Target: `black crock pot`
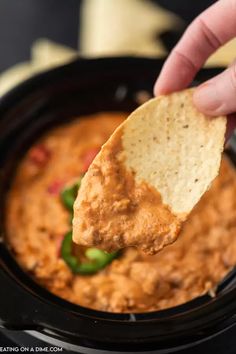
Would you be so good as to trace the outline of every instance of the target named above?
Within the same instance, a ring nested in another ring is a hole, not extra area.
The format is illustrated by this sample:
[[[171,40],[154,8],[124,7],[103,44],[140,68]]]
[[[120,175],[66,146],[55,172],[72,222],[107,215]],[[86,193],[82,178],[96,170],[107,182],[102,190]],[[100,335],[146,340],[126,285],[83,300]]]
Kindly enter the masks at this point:
[[[128,58],[82,59],[39,75],[18,86],[0,100],[0,236],[0,326],[13,336],[30,336],[46,344],[57,345],[72,352],[87,353],[198,353],[236,353],[236,282],[235,271],[231,272],[218,287],[216,299],[206,295],[178,307],[157,312],[138,314],[116,314],[97,311],[74,305],[51,294],[34,282],[17,264],[4,242],[4,200],[16,165],[22,155],[34,140],[47,129],[70,119],[74,116],[85,115],[100,111],[132,111],[137,105],[137,95],[142,91],[152,92],[153,84],[163,63],[161,59]],[[201,82],[220,72],[220,69],[204,69],[198,74],[196,82]],[[234,158],[234,153],[229,149],[230,157]]]

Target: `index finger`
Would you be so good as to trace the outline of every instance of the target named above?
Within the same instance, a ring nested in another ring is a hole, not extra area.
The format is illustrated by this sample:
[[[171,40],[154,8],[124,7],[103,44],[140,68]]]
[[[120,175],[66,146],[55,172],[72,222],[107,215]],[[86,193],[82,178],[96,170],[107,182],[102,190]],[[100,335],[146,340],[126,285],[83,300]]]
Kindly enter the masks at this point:
[[[236,0],[222,0],[218,1],[202,13],[191,23],[180,40],[170,54],[164,65],[155,85],[154,90],[155,95],[164,94],[183,89],[189,85],[198,71],[202,66],[210,55],[214,52],[221,46],[231,39],[236,35]]]

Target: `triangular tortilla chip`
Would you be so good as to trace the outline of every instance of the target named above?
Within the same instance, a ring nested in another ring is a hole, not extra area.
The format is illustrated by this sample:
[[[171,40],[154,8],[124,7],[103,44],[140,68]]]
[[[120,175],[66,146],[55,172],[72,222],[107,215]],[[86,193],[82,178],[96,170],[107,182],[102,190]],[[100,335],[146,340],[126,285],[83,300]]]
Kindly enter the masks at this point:
[[[73,240],[80,245],[93,246],[110,251],[129,246],[136,246],[148,253],[153,254],[176,239],[182,223],[218,174],[223,148],[226,121],[225,117],[210,118],[197,111],[192,102],[192,89],[152,99],[133,112],[128,118],[114,133],[104,146],[93,162],[83,180],[74,208],[73,233]]]

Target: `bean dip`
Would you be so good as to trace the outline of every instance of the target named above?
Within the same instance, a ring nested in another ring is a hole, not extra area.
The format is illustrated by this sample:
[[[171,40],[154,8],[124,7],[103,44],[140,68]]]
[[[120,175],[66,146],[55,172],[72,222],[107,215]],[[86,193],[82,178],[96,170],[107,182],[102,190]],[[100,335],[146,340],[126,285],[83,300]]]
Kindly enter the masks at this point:
[[[63,239],[71,228],[69,212],[62,203],[60,194],[65,186],[82,177],[101,146],[127,115],[123,113],[101,113],[88,117],[81,117],[50,131],[32,146],[19,164],[7,198],[6,215],[7,243],[20,266],[37,282],[54,294],[73,303],[93,309],[114,312],[146,312],[168,308],[184,303],[209,291],[213,294],[213,290],[220,281],[236,263],[236,176],[234,168],[225,156],[223,159],[220,173],[209,190],[194,209],[181,231],[179,239],[156,255],[146,255],[132,247],[125,249],[100,271],[89,275],[75,274],[64,260],[61,251]],[[73,245],[74,256],[84,257],[85,247]]]

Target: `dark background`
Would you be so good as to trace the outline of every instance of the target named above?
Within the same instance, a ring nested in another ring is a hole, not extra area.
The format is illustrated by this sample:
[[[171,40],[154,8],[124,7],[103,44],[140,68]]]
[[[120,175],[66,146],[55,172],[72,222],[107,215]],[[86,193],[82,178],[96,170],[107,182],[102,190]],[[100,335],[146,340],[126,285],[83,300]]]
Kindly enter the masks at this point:
[[[79,17],[80,7],[83,0],[0,0],[0,72],[19,62],[29,59],[30,53],[30,47],[34,40],[40,37],[45,37],[60,43],[65,44],[73,48],[78,48],[78,39]],[[163,0],[153,1],[166,8],[175,12],[183,18],[188,23],[203,10],[215,1],[211,0]],[[180,35],[171,35],[166,37],[172,47]]]
[[[74,48],[77,48],[79,17],[79,10],[82,0],[0,0],[0,72],[16,63],[29,59],[31,44],[39,37],[47,38]]]

